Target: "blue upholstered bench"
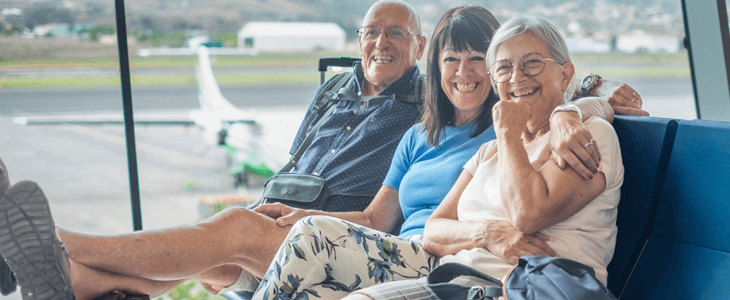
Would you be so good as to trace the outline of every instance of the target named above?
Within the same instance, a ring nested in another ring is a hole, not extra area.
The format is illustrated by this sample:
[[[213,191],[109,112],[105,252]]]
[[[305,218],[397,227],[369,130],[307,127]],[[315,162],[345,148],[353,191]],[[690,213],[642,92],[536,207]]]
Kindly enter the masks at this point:
[[[675,140],[659,201],[656,215],[649,239],[631,275],[621,298],[626,299],[730,299],[730,123],[695,120],[691,121],[679,121]]]
[[[618,136],[621,149],[623,163],[625,172],[618,211],[617,224],[618,229],[616,246],[613,258],[608,267],[608,288],[618,297],[624,287],[634,265],[650,233],[656,208],[674,140],[677,124],[676,120],[656,118],[628,116],[617,116],[612,124]]]

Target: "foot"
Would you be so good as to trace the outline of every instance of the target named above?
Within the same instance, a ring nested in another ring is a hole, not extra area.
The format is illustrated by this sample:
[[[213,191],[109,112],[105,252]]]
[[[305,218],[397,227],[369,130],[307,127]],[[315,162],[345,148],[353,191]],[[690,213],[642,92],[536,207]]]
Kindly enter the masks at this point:
[[[14,275],[0,254],[0,294],[7,296],[8,295],[16,291],[17,287],[17,283],[16,279]],[[6,168],[1,158],[0,160],[0,197],[2,197],[5,191],[10,185],[9,176]]]
[[[28,181],[21,181],[10,187],[0,199],[0,250],[10,268],[16,275],[24,300],[70,300],[74,299],[69,279],[69,264],[67,254],[55,231],[55,227],[46,198],[36,183]]]

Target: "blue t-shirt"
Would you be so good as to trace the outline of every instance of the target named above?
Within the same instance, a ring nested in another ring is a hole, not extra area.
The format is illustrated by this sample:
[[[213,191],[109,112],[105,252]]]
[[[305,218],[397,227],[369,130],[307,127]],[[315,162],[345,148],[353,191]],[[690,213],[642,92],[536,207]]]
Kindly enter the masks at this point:
[[[399,191],[399,200],[405,221],[402,226],[400,236],[405,237],[423,233],[426,221],[436,208],[443,200],[457,179],[466,163],[478,150],[483,143],[495,139],[495,135],[492,126],[475,138],[468,137],[474,121],[457,127],[447,126],[441,136],[440,149],[427,144],[425,132],[420,124],[416,124],[409,129],[401,140],[397,148],[388,173],[383,183],[384,184]]]

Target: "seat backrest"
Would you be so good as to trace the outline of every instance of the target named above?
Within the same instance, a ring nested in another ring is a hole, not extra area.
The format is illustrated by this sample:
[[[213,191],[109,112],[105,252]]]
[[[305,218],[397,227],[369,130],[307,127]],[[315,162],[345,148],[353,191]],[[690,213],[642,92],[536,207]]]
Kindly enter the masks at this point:
[[[618,209],[617,225],[618,229],[617,242],[612,261],[608,266],[608,287],[616,296],[620,295],[630,274],[649,235],[664,177],[674,140],[677,124],[676,120],[657,118],[626,116],[616,116],[613,125],[619,139],[624,169],[624,180],[621,191],[621,198]]]
[[[697,120],[689,121],[679,121],[676,136],[658,206],[655,220],[651,234],[622,295],[623,299],[727,299],[730,295],[730,123]]]

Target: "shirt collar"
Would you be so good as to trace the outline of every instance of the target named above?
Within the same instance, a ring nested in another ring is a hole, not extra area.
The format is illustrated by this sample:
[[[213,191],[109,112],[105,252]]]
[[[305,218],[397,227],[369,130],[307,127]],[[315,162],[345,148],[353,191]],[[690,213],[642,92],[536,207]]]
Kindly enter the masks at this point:
[[[382,91],[379,95],[390,95],[394,94],[399,95],[407,95],[412,94],[415,84],[414,84],[420,74],[419,66],[414,66],[406,71],[404,75],[395,82]],[[364,74],[362,68],[361,62],[354,62],[356,88],[355,92],[361,93],[361,84],[364,80]]]

